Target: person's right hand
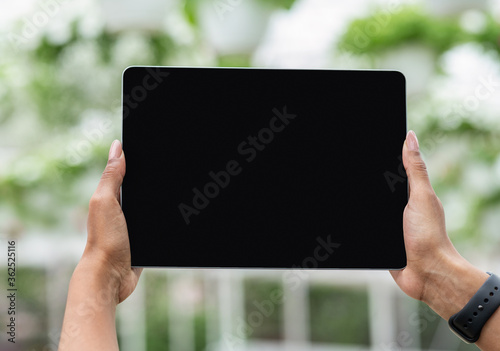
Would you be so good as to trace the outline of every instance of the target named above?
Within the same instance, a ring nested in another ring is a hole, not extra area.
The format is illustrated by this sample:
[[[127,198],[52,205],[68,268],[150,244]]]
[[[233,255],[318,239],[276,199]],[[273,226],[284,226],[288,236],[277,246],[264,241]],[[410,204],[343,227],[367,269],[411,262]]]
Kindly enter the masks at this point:
[[[403,162],[408,178],[410,194],[408,203],[403,213],[403,223],[404,237],[407,256],[407,266],[403,270],[391,271],[392,276],[402,291],[411,297],[425,302],[438,313],[446,319],[454,313],[459,311],[468,300],[487,278],[487,274],[474,267],[457,252],[450,240],[446,231],[443,206],[434,191],[430,183],[426,167],[419,151],[418,141],[414,132],[410,131],[403,146]],[[463,296],[456,301],[452,296],[446,296],[449,289],[455,288],[457,292],[462,291],[463,295],[470,295],[458,286],[473,286],[474,292],[469,296]]]

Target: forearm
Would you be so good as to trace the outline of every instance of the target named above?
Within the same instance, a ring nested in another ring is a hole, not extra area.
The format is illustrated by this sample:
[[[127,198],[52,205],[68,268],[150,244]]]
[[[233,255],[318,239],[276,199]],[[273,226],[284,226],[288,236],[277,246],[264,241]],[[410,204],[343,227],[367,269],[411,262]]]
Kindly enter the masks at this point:
[[[429,273],[426,289],[421,299],[444,319],[447,320],[454,314],[460,311],[489,277],[487,273],[475,267],[463,258],[461,256],[444,259],[439,267]],[[500,310],[497,310],[490,318],[482,330],[481,335],[476,345],[484,351],[497,350],[500,343]]]
[[[115,279],[109,276],[109,272],[102,272],[102,268],[90,260],[82,259],[76,268],[70,281],[66,308],[59,346],[59,351],[94,350],[118,350],[115,322],[115,313],[117,302],[117,288]]]

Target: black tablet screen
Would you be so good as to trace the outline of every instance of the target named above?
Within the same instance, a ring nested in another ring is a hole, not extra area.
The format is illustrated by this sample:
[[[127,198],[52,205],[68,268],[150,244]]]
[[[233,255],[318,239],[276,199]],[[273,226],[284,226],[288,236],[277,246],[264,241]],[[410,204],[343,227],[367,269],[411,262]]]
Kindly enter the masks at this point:
[[[407,202],[407,181],[401,161],[401,152],[406,130],[405,80],[401,73],[393,71],[368,71],[155,67],[129,67],[123,75],[123,144],[127,167],[122,189],[122,207],[127,221],[133,266],[206,267],[320,268],[401,268],[406,265],[401,215]]]

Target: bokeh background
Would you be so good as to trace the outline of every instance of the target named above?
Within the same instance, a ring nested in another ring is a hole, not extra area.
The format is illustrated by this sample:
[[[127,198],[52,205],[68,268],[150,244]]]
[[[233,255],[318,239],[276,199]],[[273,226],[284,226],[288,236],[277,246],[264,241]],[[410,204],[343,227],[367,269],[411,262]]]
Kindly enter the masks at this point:
[[[14,2],[0,1],[0,238],[0,285],[3,296],[7,286],[7,239],[17,239],[18,332],[15,346],[6,341],[7,298],[0,298],[0,350],[56,350],[63,317],[68,281],[85,245],[88,203],[106,163],[109,144],[121,134],[120,89],[122,69],[130,65],[237,66],[304,68],[399,69],[407,76],[408,126],[416,131],[435,189],[444,204],[448,233],[461,253],[480,268],[500,272],[500,33],[500,0],[461,0],[381,1],[369,0],[332,1],[326,0],[79,0],[27,0]],[[434,312],[400,292],[386,271],[293,272],[293,287],[282,271],[248,270],[182,270],[146,269],[135,293],[118,307],[117,326],[121,351],[307,350],[472,350],[477,348],[461,343]],[[272,302],[276,293],[284,293],[285,303]]]

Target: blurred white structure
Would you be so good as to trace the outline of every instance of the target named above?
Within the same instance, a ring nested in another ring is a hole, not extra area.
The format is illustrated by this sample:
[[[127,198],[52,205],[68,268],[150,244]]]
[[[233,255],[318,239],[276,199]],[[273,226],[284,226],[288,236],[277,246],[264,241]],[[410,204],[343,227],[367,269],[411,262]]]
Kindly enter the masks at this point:
[[[284,284],[283,290],[287,297],[283,307],[282,342],[240,338],[231,351],[302,350],[327,351],[350,350],[420,350],[418,329],[402,327],[400,321],[408,322],[417,310],[417,305],[401,293],[387,272],[373,271],[325,271],[312,272],[302,279],[299,289],[290,292]],[[270,16],[270,12],[252,2],[234,0],[226,2],[234,5],[232,10],[221,17],[212,6],[214,2],[204,2],[201,23],[210,42],[219,54],[250,53],[255,49],[252,64],[265,67],[324,68],[345,68],[341,63],[331,61],[332,44],[352,18],[366,15],[374,2],[383,6],[393,0],[353,0],[340,3],[329,0],[298,0],[290,12],[278,12]],[[203,281],[204,303],[212,307],[217,313],[207,315],[206,327],[208,351],[228,351],[227,337],[239,336],[238,321],[245,318],[244,293],[244,279],[254,277],[275,282],[283,282],[284,271],[248,270],[162,270],[169,282],[165,292],[168,307],[170,348],[181,351],[194,351],[194,336],[193,305],[199,303],[196,291],[198,282]],[[369,301],[370,346],[310,343],[308,292],[311,284],[358,287],[367,289]],[[50,342],[55,350],[61,326],[67,288],[71,274],[85,246],[85,236],[31,232],[18,240],[19,263],[21,267],[43,268],[46,273],[47,285],[39,288],[47,292],[46,308]],[[115,0],[85,0],[101,10],[104,21],[111,31],[120,31],[125,29],[158,30],[164,27],[169,6],[178,5],[178,0],[119,1]],[[481,77],[499,73],[489,69],[485,59],[468,47],[454,49],[446,57],[450,79],[427,88],[438,98],[448,102],[452,94],[460,105],[470,97]],[[146,351],[146,288],[144,276],[133,295],[118,307],[119,330],[123,351]],[[421,91],[426,84],[433,58],[430,53],[415,47],[394,52],[392,56],[384,57],[383,67],[399,68],[407,74],[410,92]],[[426,0],[427,5],[436,13],[447,15],[471,8],[485,8],[487,0]],[[15,17],[31,19],[33,14],[23,2],[0,2],[0,26],[4,26]],[[442,321],[430,348],[456,350],[461,342],[447,330],[446,322]],[[56,27],[58,21],[67,22],[66,11],[74,18],[86,12],[65,2],[46,27],[40,26],[40,34],[52,26]],[[460,217],[465,217],[462,209],[456,209],[453,204],[466,204],[459,194],[445,203],[449,225],[460,225]],[[485,231],[490,243],[498,240],[498,210],[487,214]],[[464,255],[485,270],[500,271],[500,263],[485,255],[473,257],[469,252]],[[16,153],[20,140],[9,146],[4,137],[0,146],[0,163],[6,164]],[[499,109],[500,98],[492,93],[491,98],[481,102],[481,108]],[[428,162],[430,172],[437,171],[448,163],[436,157],[437,151]],[[445,155],[449,163],[452,150],[441,147],[434,147]],[[470,13],[466,19],[467,26],[478,19],[477,13]],[[0,252],[4,252],[7,238],[0,236]],[[494,177],[500,180],[500,156]],[[496,114],[484,112],[484,118],[489,116],[493,125]],[[418,127],[419,118],[409,118],[410,124]],[[6,299],[0,299],[0,309],[5,311]],[[139,50],[130,46],[130,42],[126,42],[125,51]],[[0,218],[5,220],[11,213],[1,213]],[[6,260],[1,260],[0,269],[5,270]],[[409,305],[406,310],[400,306],[403,300]],[[409,60],[425,63],[421,65],[409,64]],[[470,175],[470,179],[477,181],[477,173]],[[500,0],[495,0],[496,8],[500,10]],[[400,0],[395,3],[404,4],[411,1]],[[27,122],[21,121],[22,127],[26,129]],[[11,140],[22,139],[13,134]],[[367,68],[354,65],[347,68]],[[483,181],[480,185],[494,183]],[[17,77],[17,72],[10,72]]]
[[[286,284],[286,276],[291,270],[189,269],[155,269],[154,274],[165,274],[168,282],[165,297],[169,299],[168,307],[170,350],[195,351],[193,307],[201,301],[199,281],[203,286],[204,304],[217,312],[213,315],[206,313],[207,351],[292,351],[329,351],[354,350],[359,351],[396,350],[420,351],[420,331],[415,323],[418,305],[400,291],[387,271],[353,270],[298,271],[297,275],[300,279],[300,284],[292,289]],[[314,284],[364,288],[368,291],[370,345],[318,344],[309,341],[309,287]],[[47,308],[51,343],[57,343],[62,321],[64,305],[59,302],[64,301],[70,277],[84,247],[84,241],[43,235],[38,237],[34,236],[18,239],[19,262],[23,267],[44,268],[47,273]],[[246,338],[241,328],[241,321],[249,321],[244,304],[244,281],[249,278],[258,278],[265,281],[282,282],[283,300],[283,340],[279,342]],[[146,288],[144,275],[149,274],[146,268],[136,291],[116,309],[122,351],[146,351]],[[448,329],[444,320],[434,336],[432,343],[440,351],[445,344],[448,350],[456,350],[460,342]],[[424,314],[422,323],[427,324],[439,317]],[[500,262],[489,262],[488,269],[500,271]],[[22,254],[35,246],[44,250],[29,250],[34,254],[26,255]],[[0,251],[6,251],[6,241],[3,237]],[[6,264],[2,262],[0,269],[6,269]],[[0,303],[0,309],[5,302],[4,298]]]
[[[113,32],[133,29],[138,30],[162,30],[165,18],[168,7],[170,9],[176,0],[144,0],[140,1],[128,0],[102,0],[100,3],[106,27]]]
[[[198,9],[199,23],[203,33],[219,55],[244,54],[251,55],[258,46],[267,30],[267,25],[273,9],[258,1],[243,0],[223,2],[219,0],[201,1]]]

